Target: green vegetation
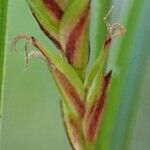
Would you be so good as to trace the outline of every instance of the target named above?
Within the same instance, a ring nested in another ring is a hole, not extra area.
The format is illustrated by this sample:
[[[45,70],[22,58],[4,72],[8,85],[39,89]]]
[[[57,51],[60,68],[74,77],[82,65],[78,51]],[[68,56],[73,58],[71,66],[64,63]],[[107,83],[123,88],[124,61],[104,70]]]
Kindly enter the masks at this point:
[[[6,44],[6,32],[7,28],[6,30],[7,13],[7,0],[6,1],[0,0],[0,132],[1,130],[1,123],[2,107],[2,99],[1,101],[2,93],[2,87],[4,82],[3,81],[3,72],[4,66],[3,68],[4,64],[4,51]],[[1,131],[0,133],[1,135]]]
[[[92,0],[92,6],[90,31],[91,53],[90,66],[92,66],[98,56],[107,33],[106,27],[103,18],[113,4],[115,6],[109,18],[111,24],[118,22],[125,26],[127,31],[124,37],[114,39],[110,51],[105,74],[109,72],[112,68],[113,72],[111,81],[111,85],[109,89],[107,99],[99,134],[97,141],[96,149],[101,150],[134,150],[147,149],[149,146],[149,140],[150,136],[148,128],[149,122],[148,114],[150,109],[148,108],[149,102],[149,86],[150,82],[149,77],[149,64],[148,57],[150,53],[149,50],[149,43],[150,33],[149,26],[150,22],[148,19],[150,6],[148,1],[133,0],[133,1],[126,1],[121,3],[117,0],[112,3],[108,1],[98,0]],[[57,149],[70,149],[70,147],[65,134],[60,113],[58,97],[59,97],[57,89],[43,60],[39,60],[35,59],[31,60],[28,70],[25,73],[23,61],[24,49],[23,42],[18,43],[17,48],[19,50],[19,55],[9,52],[10,44],[16,35],[26,34],[34,37],[52,53],[50,57],[54,54],[53,60],[67,76],[66,70],[58,64],[63,64],[69,70],[73,70],[63,62],[60,52],[56,52],[56,48],[42,32],[33,17],[27,3],[23,0],[16,0],[12,1],[9,1],[9,8],[7,13],[6,1],[0,1],[0,14],[0,25],[4,25],[0,29],[0,36],[2,44],[0,44],[1,51],[0,58],[1,71],[6,72],[3,81],[1,76],[1,87],[4,79],[5,81],[3,95],[3,112],[2,143],[0,149],[5,150],[30,150],[34,149],[38,150]],[[76,82],[71,79],[76,78],[77,74],[73,73],[68,77],[72,84],[77,87],[78,82],[79,84],[78,92],[80,97],[84,97],[83,88],[78,76]],[[81,78],[84,73],[80,69],[85,67],[85,63],[79,65],[83,66],[77,70]],[[73,110],[73,115],[79,115],[74,107],[75,106],[70,105]],[[8,19],[7,32],[5,32],[6,19],[8,15]],[[4,58],[6,63],[5,67],[3,69],[3,64]],[[55,33],[55,37],[57,37],[57,31],[53,28]],[[75,68],[79,66],[75,61]],[[64,29],[62,36],[67,32]],[[64,28],[65,20],[61,27]],[[33,47],[29,46],[28,49],[34,49]],[[5,37],[8,37],[5,45]],[[56,57],[60,56],[60,62]],[[67,40],[62,37],[62,41]],[[4,50],[8,51],[4,55]],[[57,20],[54,24],[58,24]],[[62,92],[66,94],[64,89]],[[95,79],[95,85],[97,83]]]

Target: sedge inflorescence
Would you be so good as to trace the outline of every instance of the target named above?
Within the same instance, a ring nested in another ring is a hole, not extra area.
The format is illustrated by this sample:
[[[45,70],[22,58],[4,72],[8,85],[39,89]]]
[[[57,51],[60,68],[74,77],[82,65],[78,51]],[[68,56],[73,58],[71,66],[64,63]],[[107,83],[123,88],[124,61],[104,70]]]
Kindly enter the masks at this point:
[[[63,117],[65,123],[66,131],[73,149],[78,150],[90,150],[94,149],[102,118],[105,107],[107,91],[110,84],[110,80],[112,75],[112,71],[105,73],[109,51],[109,48],[112,41],[112,38],[123,34],[125,30],[120,24],[110,24],[106,21],[107,17],[110,13],[110,10],[104,19],[106,23],[108,34],[104,40],[103,46],[97,59],[92,66],[90,71],[86,73],[90,56],[90,42],[89,37],[90,15],[91,10],[90,6],[91,0],[73,0],[27,0],[33,15],[39,25],[41,29],[50,40],[54,43],[61,55],[56,54],[46,48],[38,41],[34,37],[30,36],[22,35],[16,37],[11,46],[14,48],[19,39],[25,39],[27,42],[25,46],[26,58],[26,64],[28,64],[30,57],[39,57],[44,59],[52,73],[56,82],[58,88],[60,92],[62,105]],[[29,44],[33,45],[38,51],[28,53],[27,45]]]

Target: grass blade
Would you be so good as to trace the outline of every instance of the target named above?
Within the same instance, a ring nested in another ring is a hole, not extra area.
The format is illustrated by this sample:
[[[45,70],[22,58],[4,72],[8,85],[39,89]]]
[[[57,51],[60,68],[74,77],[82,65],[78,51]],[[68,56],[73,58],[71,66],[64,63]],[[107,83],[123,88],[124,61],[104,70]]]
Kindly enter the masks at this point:
[[[114,138],[112,142],[115,147],[116,150],[125,149],[129,149],[129,145],[131,140],[131,135],[133,134],[132,130],[131,130],[134,124],[135,118],[136,109],[138,108],[139,95],[141,94],[141,88],[142,90],[141,84],[145,75],[146,64],[148,59],[149,54],[150,54],[148,49],[149,45],[148,39],[150,38],[150,32],[149,28],[146,22],[147,22],[148,15],[148,11],[150,8],[147,2],[142,2],[144,3],[138,5],[142,8],[140,8],[139,23],[137,27],[137,31],[134,36],[135,36],[135,39],[133,43],[133,47],[131,53],[132,53],[130,57],[130,62],[132,62],[128,68],[128,70],[127,74],[125,78],[126,82],[123,89],[124,93],[122,91],[121,97],[121,101],[117,118],[117,122],[120,122],[116,125],[115,126],[116,138]],[[121,139],[120,142],[118,139]],[[120,134],[120,130],[122,131]],[[119,141],[119,145],[118,142],[118,140]],[[142,30],[145,29],[144,31]]]
[[[2,103],[1,101],[2,93],[3,77],[3,73],[4,57],[5,41],[6,35],[6,29],[7,13],[7,0],[3,1],[4,0],[0,0],[0,129],[1,127],[1,123],[2,107]]]
[[[130,113],[129,109],[133,109],[130,106],[133,99],[128,99],[128,102],[124,103],[124,105],[121,105],[122,102],[126,100],[127,101],[125,98],[127,96],[131,97],[136,94],[137,90],[137,89],[131,91],[133,95],[129,95],[128,90],[128,87],[129,89],[131,83],[134,84],[134,80],[128,80],[128,79],[131,74],[131,70],[130,68],[132,60],[134,56],[134,52],[133,46],[132,48],[136,35],[136,29],[138,24],[140,20],[140,14],[142,6],[142,1],[138,0],[134,0],[132,4],[132,6],[128,14],[128,18],[125,23],[125,27],[127,28],[127,33],[125,37],[119,42],[118,47],[116,46],[120,51],[118,51],[117,58],[115,61],[117,65],[120,70],[120,72],[119,76],[113,78],[111,87],[109,94],[105,112],[104,117],[100,131],[100,135],[98,145],[97,144],[98,149],[106,150],[110,150],[113,149],[118,150],[123,149],[122,145],[123,145],[125,141],[124,136],[125,138],[127,128],[129,123]],[[132,75],[138,72],[137,71],[136,69],[132,70]],[[125,123],[125,124],[120,123],[125,119],[127,119]],[[136,67],[134,63],[132,67],[132,69]],[[122,110],[126,110],[124,112],[120,114]],[[144,54],[145,52],[146,51],[141,52]],[[133,77],[137,78],[137,75]],[[123,126],[117,126],[121,124]],[[125,90],[124,86],[127,87]],[[125,116],[127,117],[122,117]]]

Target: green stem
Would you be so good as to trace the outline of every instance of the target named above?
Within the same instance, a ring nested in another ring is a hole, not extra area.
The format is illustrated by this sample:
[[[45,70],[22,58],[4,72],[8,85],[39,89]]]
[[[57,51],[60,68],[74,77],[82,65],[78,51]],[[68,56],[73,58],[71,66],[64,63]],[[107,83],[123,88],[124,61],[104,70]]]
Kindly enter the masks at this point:
[[[95,143],[86,143],[85,146],[85,150],[95,150]]]

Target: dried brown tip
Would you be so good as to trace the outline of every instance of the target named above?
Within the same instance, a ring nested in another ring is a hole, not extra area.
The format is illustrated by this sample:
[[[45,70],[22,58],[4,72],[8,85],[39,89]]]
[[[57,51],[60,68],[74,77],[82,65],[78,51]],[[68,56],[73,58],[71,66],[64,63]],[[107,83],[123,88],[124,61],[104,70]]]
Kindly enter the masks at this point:
[[[111,25],[110,24],[107,20],[112,11],[114,7],[115,6],[112,6],[107,13],[104,18],[104,22],[105,22],[107,29],[109,29]]]
[[[107,20],[109,15],[110,15],[114,7],[115,6],[112,6],[104,18],[104,21],[106,25],[108,32],[108,37],[107,35],[108,39],[110,37],[111,38],[123,35],[126,31],[126,30],[121,24],[117,23],[110,24]]]
[[[18,51],[16,47],[17,43],[21,40],[24,40],[28,43],[32,43],[32,40],[30,36],[24,35],[20,35],[16,37],[15,37],[12,42],[11,45],[10,49],[11,47],[11,51],[16,51],[17,52]]]
[[[104,48],[105,48],[109,47],[112,41],[112,40],[111,36],[108,36],[105,41],[104,44]]]
[[[29,61],[28,50],[28,43],[29,45],[28,41],[25,45],[25,66],[26,64],[25,69],[27,69]]]
[[[35,47],[34,42],[35,39],[33,37],[25,35],[20,35],[16,37],[15,37],[11,44],[11,51],[15,51],[18,52],[17,48],[16,47],[17,43],[21,40],[25,40],[25,42],[26,42],[24,47],[25,53],[25,70],[27,70],[28,65],[31,58],[32,57],[41,58],[45,58],[41,52],[39,51],[33,51],[29,52],[28,50],[28,46],[29,44]]]
[[[117,23],[113,24],[112,24],[109,29],[109,33],[111,37],[115,37],[120,36],[124,34],[125,34],[126,30],[123,26]]]

